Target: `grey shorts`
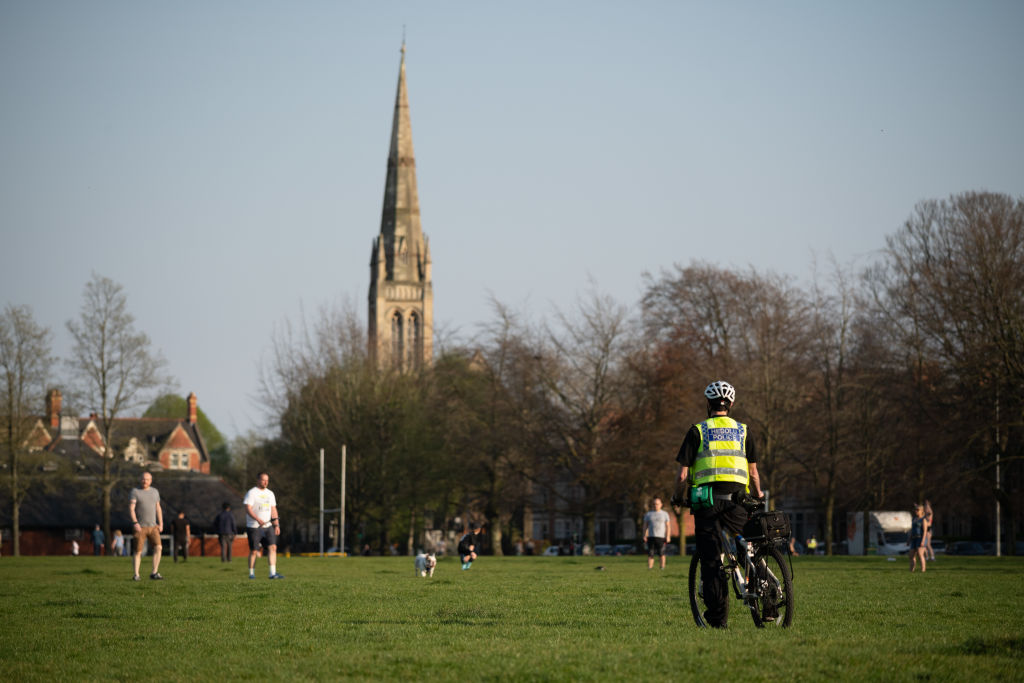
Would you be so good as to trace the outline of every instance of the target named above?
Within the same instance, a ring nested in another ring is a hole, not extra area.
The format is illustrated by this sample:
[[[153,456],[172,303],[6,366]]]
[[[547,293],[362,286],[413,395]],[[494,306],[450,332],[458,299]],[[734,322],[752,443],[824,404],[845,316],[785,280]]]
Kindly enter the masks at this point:
[[[247,532],[250,551],[254,551],[260,548],[261,541],[265,544],[267,548],[277,545],[277,536],[272,527],[262,528],[247,527]]]

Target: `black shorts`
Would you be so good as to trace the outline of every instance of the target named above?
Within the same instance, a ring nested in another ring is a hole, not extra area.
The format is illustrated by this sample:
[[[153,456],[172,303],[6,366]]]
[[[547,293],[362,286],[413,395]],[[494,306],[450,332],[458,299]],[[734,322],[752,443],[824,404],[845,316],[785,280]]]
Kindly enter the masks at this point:
[[[251,527],[247,527],[247,532],[250,552],[259,549],[261,542],[265,543],[267,548],[277,545],[277,536],[273,527],[259,528]]]
[[[648,537],[647,545],[649,558],[652,558],[656,556],[664,556],[665,554],[666,539],[662,537]]]

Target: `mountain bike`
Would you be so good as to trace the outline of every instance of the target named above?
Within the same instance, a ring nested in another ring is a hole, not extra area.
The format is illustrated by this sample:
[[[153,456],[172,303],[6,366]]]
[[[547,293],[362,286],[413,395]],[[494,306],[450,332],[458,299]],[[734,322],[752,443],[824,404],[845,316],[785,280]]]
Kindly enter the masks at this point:
[[[733,597],[749,609],[755,625],[760,628],[772,625],[789,628],[793,618],[794,601],[792,571],[788,550],[790,531],[788,517],[782,512],[759,511],[760,502],[748,496],[741,503],[747,510],[750,519],[743,530],[746,534],[731,535],[718,524],[721,546],[724,551],[721,556],[722,570],[728,577]],[[699,550],[692,557],[689,573],[689,597],[692,613],[697,626],[708,627],[704,616],[706,608],[703,597],[702,571]],[[732,599],[726,599],[726,616]]]

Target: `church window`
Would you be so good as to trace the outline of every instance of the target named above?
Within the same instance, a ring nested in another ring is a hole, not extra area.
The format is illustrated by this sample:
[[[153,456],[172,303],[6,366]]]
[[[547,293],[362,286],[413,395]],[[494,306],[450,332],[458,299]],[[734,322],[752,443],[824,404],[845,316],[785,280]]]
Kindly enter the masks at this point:
[[[391,322],[391,358],[393,366],[397,369],[402,369],[402,363],[405,351],[403,321],[401,312],[396,311],[392,317]]]
[[[414,311],[410,316],[409,322],[408,339],[409,367],[419,369],[422,357],[422,326],[420,316]]]

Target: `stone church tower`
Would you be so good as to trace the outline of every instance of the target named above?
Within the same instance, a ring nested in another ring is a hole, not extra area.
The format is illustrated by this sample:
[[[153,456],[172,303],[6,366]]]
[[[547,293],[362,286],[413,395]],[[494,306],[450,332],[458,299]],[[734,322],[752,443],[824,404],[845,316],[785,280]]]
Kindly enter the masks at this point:
[[[380,233],[374,240],[370,265],[369,312],[368,321],[370,354],[379,368],[392,368],[402,371],[416,370],[430,363],[432,356],[433,301],[429,245],[421,227],[405,69],[405,47],[403,43],[386,177]]]

